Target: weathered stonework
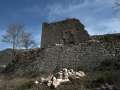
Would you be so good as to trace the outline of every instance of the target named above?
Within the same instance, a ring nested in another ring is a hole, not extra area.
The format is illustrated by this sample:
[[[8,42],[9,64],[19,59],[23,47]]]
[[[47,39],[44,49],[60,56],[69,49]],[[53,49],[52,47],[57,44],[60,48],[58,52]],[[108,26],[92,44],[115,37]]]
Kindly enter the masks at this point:
[[[84,26],[79,20],[75,19],[68,19],[66,20],[53,23],[44,23],[42,27],[42,34],[41,47],[44,48],[54,46],[57,44],[80,44],[78,43],[83,42],[89,39],[89,35],[87,31],[84,28]]]
[[[116,36],[116,35],[112,35],[112,42],[111,40],[111,36],[109,39],[108,37],[106,38],[99,36],[91,36],[92,39],[91,40],[87,40],[89,39],[89,35],[88,34],[84,29],[84,27],[78,20],[74,19],[69,19],[71,20],[67,20],[60,22],[48,24],[43,24],[43,28],[42,43],[42,48],[37,49],[33,50],[29,50],[21,53],[16,56],[16,61],[15,61],[8,65],[5,71],[6,72],[12,72],[16,73],[13,75],[22,75],[24,76],[25,74],[29,75],[33,74],[37,74],[37,75],[44,71],[50,73],[56,70],[56,68],[71,68],[76,70],[77,69],[81,68],[86,70],[87,71],[92,71],[101,64],[102,61],[108,60],[115,59],[120,57],[120,34]],[[65,39],[64,44],[66,45],[58,46],[53,44],[58,44],[62,43],[60,41],[61,39]],[[67,35],[65,34],[67,31]],[[76,26],[77,24],[78,26],[78,27]],[[65,28],[66,26],[66,30]],[[71,35],[72,33],[72,37]],[[72,46],[71,44],[72,42]]]
[[[15,59],[18,61],[12,62],[14,63],[9,66],[8,65],[6,69],[7,71],[5,72],[12,72],[17,73],[13,75],[32,75],[31,73],[39,75],[42,71],[50,73],[52,72],[57,68],[69,68],[76,69],[74,70],[81,68],[85,70],[83,71],[90,71],[94,70],[95,67],[99,66],[101,62],[106,60],[106,59],[110,60],[115,58],[118,56],[120,56],[120,42],[116,43],[94,43],[88,42],[86,43],[81,43],[78,45],[70,45],[72,46],[65,45],[61,47],[60,46],[56,46],[48,48],[43,49],[39,49],[27,51],[18,55],[19,56]]]

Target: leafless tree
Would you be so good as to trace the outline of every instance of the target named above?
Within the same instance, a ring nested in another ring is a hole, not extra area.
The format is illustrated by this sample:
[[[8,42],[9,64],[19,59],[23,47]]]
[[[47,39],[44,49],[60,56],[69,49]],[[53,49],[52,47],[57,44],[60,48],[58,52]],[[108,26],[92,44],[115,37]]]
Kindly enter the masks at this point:
[[[30,48],[37,46],[36,45],[35,41],[31,38],[33,38],[31,33],[25,32],[23,32],[22,35],[21,46],[27,49]]]
[[[18,47],[19,47],[20,44],[20,38],[22,34],[22,31],[23,31],[23,25],[20,24],[12,24],[8,26],[8,28],[7,28],[6,33],[2,36],[2,42],[4,42],[12,45],[13,53],[12,53],[13,57],[15,56],[15,49]],[[13,59],[14,59],[14,58]]]
[[[25,32],[24,30],[24,26],[21,24],[11,24],[10,26],[9,24],[8,30],[7,28],[6,32],[2,37],[2,42],[4,42],[10,44],[12,47],[12,58],[15,59],[16,53],[16,49],[18,49],[23,48],[23,47],[27,49],[36,45],[34,40],[31,38],[33,38],[31,34],[32,33]]]

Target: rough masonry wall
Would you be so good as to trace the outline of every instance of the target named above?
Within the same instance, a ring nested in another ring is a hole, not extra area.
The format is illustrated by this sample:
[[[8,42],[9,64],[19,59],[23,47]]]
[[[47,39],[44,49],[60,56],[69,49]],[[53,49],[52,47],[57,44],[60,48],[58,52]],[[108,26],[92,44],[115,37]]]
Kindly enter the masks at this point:
[[[14,65],[8,66],[8,72],[11,68],[15,69],[12,71],[16,71],[13,73],[16,73],[18,75],[23,75],[27,74],[27,75],[31,73],[31,72],[35,74],[36,72],[37,74],[37,75],[44,71],[45,72],[49,73],[54,71],[57,68],[64,68],[62,67],[77,69],[81,68],[85,70],[90,71],[94,69],[96,67],[103,61],[107,59],[116,58],[114,57],[120,56],[120,42],[116,43],[93,43],[89,42],[91,43],[81,43],[78,45],[69,45],[71,46],[66,45],[61,47],[57,46],[52,47],[44,49],[40,49],[32,50],[28,52],[23,53],[17,56],[21,56],[16,59],[17,61],[12,64]]]
[[[68,19],[66,20],[53,23],[44,23],[42,27],[42,32],[41,47],[43,48],[52,47],[50,46],[55,46],[55,44],[63,43],[66,44],[79,44],[79,43],[89,39],[89,35],[87,31],[85,30],[84,29],[84,25],[82,24],[81,23],[79,20],[75,19]]]
[[[103,45],[101,45],[97,43],[90,43],[92,44],[86,43],[80,43],[82,44],[71,46],[57,47],[49,48],[45,49],[45,57],[42,59],[47,63],[44,63],[45,68],[44,69],[44,70],[48,70],[48,71],[52,70],[52,71],[57,67],[62,68],[66,67],[69,68],[78,69],[78,67],[84,68],[84,69],[88,70],[92,70],[95,66],[99,65],[100,62],[106,59],[111,58],[113,57],[108,53],[110,52],[106,50]],[[52,69],[49,69],[50,68]]]

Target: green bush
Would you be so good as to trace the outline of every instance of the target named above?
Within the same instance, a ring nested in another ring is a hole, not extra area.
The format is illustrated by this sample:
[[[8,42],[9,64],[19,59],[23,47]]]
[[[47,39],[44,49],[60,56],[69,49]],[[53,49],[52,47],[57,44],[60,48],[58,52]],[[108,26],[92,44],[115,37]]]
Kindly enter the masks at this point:
[[[107,59],[102,62],[101,62],[99,66],[94,69],[100,71],[104,71],[108,70],[106,71],[115,70],[120,70],[120,61],[117,57],[117,59]]]

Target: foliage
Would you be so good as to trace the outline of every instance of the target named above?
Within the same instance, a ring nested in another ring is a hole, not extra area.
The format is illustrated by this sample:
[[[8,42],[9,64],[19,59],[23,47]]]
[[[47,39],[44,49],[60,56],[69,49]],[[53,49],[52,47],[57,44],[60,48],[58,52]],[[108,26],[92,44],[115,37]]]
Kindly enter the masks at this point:
[[[113,41],[113,37],[111,36],[104,36],[100,37],[100,40],[105,42],[109,42]]]
[[[99,71],[99,70],[102,71],[108,70],[106,71],[111,70],[120,70],[120,61],[118,57],[115,58],[117,59],[107,59],[101,62],[99,66],[95,68],[95,69]]]

